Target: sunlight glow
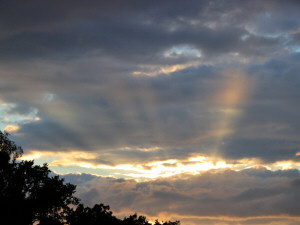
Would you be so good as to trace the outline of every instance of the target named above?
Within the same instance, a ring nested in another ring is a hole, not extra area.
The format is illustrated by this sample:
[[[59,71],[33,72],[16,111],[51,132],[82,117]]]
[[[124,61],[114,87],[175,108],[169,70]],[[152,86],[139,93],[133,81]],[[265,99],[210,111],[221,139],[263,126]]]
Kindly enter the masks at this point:
[[[300,164],[300,163],[289,161],[279,161],[281,162],[277,162],[273,164],[273,168],[274,167],[281,170],[286,170],[291,169],[297,167],[299,168]]]
[[[261,218],[263,222],[266,219],[273,220],[272,223],[268,223],[269,225],[298,224],[299,224],[300,220],[300,216],[294,216],[292,217],[288,215],[283,215],[261,216],[238,217],[226,216],[202,216],[188,215],[184,215],[184,219],[182,219],[182,222],[184,222],[188,224],[205,224],[222,225],[235,224],[233,225],[252,224],[250,225],[261,224],[259,225],[266,224],[267,223],[256,223],[253,221],[260,221]],[[158,215],[159,218],[164,218],[164,220],[174,220],[174,218],[176,218],[180,217],[180,214],[167,212],[160,212]],[[283,219],[287,219],[288,223],[283,222]],[[149,220],[153,217],[148,216]],[[248,223],[252,221],[254,222],[252,223]],[[156,218],[154,216],[153,219]],[[197,221],[196,223],[194,222]]]
[[[291,169],[292,167],[292,163],[290,162],[278,162],[280,163],[276,163],[276,166],[282,169],[283,170]]]
[[[35,160],[40,158],[44,156],[45,158],[45,155],[41,152],[35,151],[29,154],[26,154],[21,157],[21,160]]]
[[[18,131],[20,128],[18,125],[9,125],[11,124],[7,125],[4,129],[6,132],[10,133]]]
[[[220,112],[219,117],[216,121],[212,126],[213,133],[209,136],[215,137],[215,141],[214,146],[210,146],[213,152],[212,156],[217,157],[220,153],[223,140],[226,136],[234,132],[234,124],[243,113],[239,107],[246,102],[251,92],[253,82],[242,72],[234,70],[235,71],[228,71],[223,74],[223,78],[224,80],[222,84],[223,88],[215,95],[216,111]]]
[[[56,167],[56,169],[63,167],[74,166],[78,168],[84,168],[116,171],[122,171],[122,174],[130,177],[137,178],[144,178],[153,179],[159,177],[167,177],[183,173],[196,174],[200,173],[201,171],[205,171],[213,169],[219,169],[232,168],[232,165],[228,164],[223,161],[214,161],[210,159],[203,156],[197,156],[190,158],[186,160],[180,160],[172,159],[168,160],[151,162],[143,164],[121,164],[113,166],[101,164],[97,163],[95,159],[99,158],[101,156],[97,153],[89,153],[81,151],[57,152],[46,151],[44,152],[36,150],[24,155],[21,159],[26,160],[31,160],[44,159],[48,162],[50,167]]]
[[[194,61],[196,62],[192,62],[184,64],[179,64],[168,66],[141,66],[141,70],[139,71],[134,71],[132,74],[135,76],[141,76],[139,75],[146,76],[156,76],[162,74],[168,75],[168,74],[176,72],[190,67],[195,67],[200,65],[201,63],[198,61]]]
[[[127,177],[134,178],[138,181],[148,179],[155,179],[161,177],[167,177],[182,174],[190,174],[195,175],[205,171],[214,170],[220,170],[229,169],[237,171],[254,168],[255,169],[261,168],[271,170],[283,170],[295,168],[300,169],[300,163],[289,161],[285,161],[268,164],[263,163],[258,159],[244,159],[231,162],[227,162],[220,158],[213,157],[209,157],[202,155],[198,155],[185,159],[174,159],[141,163],[137,164],[123,164],[109,165],[97,163],[97,159],[101,158],[101,154],[97,153],[80,151],[76,150],[65,152],[61,152],[41,151],[35,150],[22,156],[21,160],[37,160],[47,162],[49,165],[50,169],[54,168],[54,171],[61,174],[64,168],[69,167],[74,169],[70,171],[75,173],[85,169],[89,169],[93,170],[95,174],[105,176]],[[109,171],[109,175],[102,175],[103,171]],[[155,149],[159,147],[148,148],[151,149]]]
[[[152,151],[156,151],[162,148],[158,147],[159,146],[153,146],[155,147],[143,148],[136,148],[140,151],[148,152]]]

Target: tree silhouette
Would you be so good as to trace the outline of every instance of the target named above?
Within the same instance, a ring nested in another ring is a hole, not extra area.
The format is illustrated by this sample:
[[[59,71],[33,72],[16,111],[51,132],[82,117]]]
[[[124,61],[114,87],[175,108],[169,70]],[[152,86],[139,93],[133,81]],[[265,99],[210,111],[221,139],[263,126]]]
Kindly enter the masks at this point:
[[[136,212],[135,214],[131,215],[127,218],[125,217],[122,223],[122,225],[151,225],[147,220],[145,216],[137,216]]]
[[[86,207],[85,208],[83,204],[79,204],[76,209],[75,211],[71,212],[67,219],[67,220],[70,224],[71,225],[120,225],[122,221],[118,219],[114,216],[113,216],[109,206],[106,206],[102,204],[97,204],[92,208]]]
[[[163,222],[161,223],[157,221],[159,220],[156,220],[154,225],[180,225],[180,221],[173,221],[175,222],[169,221]]]
[[[3,161],[3,159],[7,160],[11,159],[13,161],[17,160],[15,159],[17,158],[23,154],[23,149],[19,146],[18,146],[12,141],[8,138],[9,134],[6,132],[4,132],[4,133],[0,131],[0,154],[5,158],[2,158]],[[0,164],[5,163],[4,161],[2,162],[1,160]],[[7,159],[7,156],[9,156],[9,159]]]
[[[146,216],[138,216],[136,213],[121,220],[113,216],[109,206],[101,204],[96,204],[91,208],[79,203],[79,199],[74,196],[76,186],[69,183],[65,183],[63,179],[58,176],[51,175],[46,163],[42,166],[34,165],[33,161],[19,161],[15,160],[23,154],[22,148],[18,146],[8,138],[9,134],[5,132],[0,132],[0,224],[7,225],[31,225],[34,223],[41,225],[153,225],[147,221]],[[170,222],[172,221],[159,223],[156,219],[155,225],[180,225],[180,221]]]
[[[12,224],[25,225],[34,223],[36,221],[40,221],[40,224],[49,224],[49,221],[55,222],[63,221],[70,210],[69,204],[78,204],[78,199],[73,196],[76,187],[70,183],[64,184],[64,180],[59,178],[59,176],[50,176],[50,171],[47,166],[47,164],[40,166],[34,165],[33,161],[26,161],[16,162],[16,158],[22,154],[23,150],[8,139],[8,133],[2,133],[0,130],[0,178],[0,198],[1,208],[0,212],[1,216],[0,218],[2,223],[6,225]]]

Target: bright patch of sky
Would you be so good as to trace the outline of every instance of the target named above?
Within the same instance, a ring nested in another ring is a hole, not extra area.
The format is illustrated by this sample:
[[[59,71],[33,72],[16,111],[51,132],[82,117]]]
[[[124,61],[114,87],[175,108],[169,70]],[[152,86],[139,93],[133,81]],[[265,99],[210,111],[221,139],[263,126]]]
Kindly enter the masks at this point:
[[[197,49],[191,46],[187,45],[177,45],[179,46],[175,46],[170,49],[166,51],[165,50],[164,56],[167,57],[173,58],[182,57],[197,57],[197,58],[201,57],[201,52]]]
[[[199,174],[205,171],[214,170],[224,170],[229,169],[237,171],[246,170],[244,169],[263,167],[272,171],[281,170],[300,169],[300,163],[289,161],[281,161],[262,165],[260,161],[254,158],[252,159],[244,159],[233,162],[227,162],[220,158],[207,157],[200,155],[181,160],[179,159],[174,159],[133,164],[123,164],[109,165],[93,162],[93,159],[101,158],[101,154],[95,153],[87,153],[83,151],[55,152],[48,151],[44,152],[35,150],[22,156],[22,160],[35,160],[35,163],[41,165],[45,162],[49,163],[49,168],[56,173],[60,174],[73,173],[88,173],[100,176],[107,176],[117,178],[132,178],[137,181],[141,181],[155,179],[162,177],[168,177],[180,174],[190,174],[194,175]]]
[[[293,52],[298,53],[300,52],[300,46],[298,45],[299,46],[295,46],[291,48],[292,53]]]
[[[0,113],[1,117],[0,124],[0,130],[5,130],[9,132],[13,132],[18,130],[20,125],[31,122],[40,120],[40,118],[36,115],[38,114],[38,110],[34,108],[32,108],[30,112],[27,114],[11,113],[10,111],[17,106],[16,105],[15,103],[9,103],[3,102],[1,103],[0,104]]]

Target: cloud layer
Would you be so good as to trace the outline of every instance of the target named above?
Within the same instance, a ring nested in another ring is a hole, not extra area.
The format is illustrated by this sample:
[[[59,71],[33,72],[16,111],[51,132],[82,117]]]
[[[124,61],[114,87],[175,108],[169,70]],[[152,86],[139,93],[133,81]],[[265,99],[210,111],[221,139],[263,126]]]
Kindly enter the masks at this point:
[[[99,186],[107,187],[107,198],[102,198],[121,213],[127,205],[134,205],[149,216],[157,216],[159,211],[179,215],[187,224],[201,222],[208,224],[222,224],[222,220],[210,218],[216,216],[230,217],[230,224],[264,224],[297,223],[292,217],[299,217],[297,211],[300,144],[299,100],[300,96],[300,6],[299,1],[233,1],[170,1],[142,2],[138,0],[122,1],[30,1],[11,1],[5,0],[0,2],[0,129],[10,131],[13,139],[25,149],[25,158],[50,162],[57,173],[86,172],[117,177],[130,177],[144,174],[139,181],[108,178],[91,178],[90,189],[84,189],[86,182],[82,187],[90,196],[105,192],[105,188],[99,190]],[[268,174],[266,181],[242,169],[265,165],[269,170],[259,172]],[[233,171],[217,173],[209,172],[199,175],[199,171],[221,168],[220,163]],[[140,180],[178,174],[174,179],[163,178],[146,182]],[[200,164],[190,159],[205,157]],[[188,173],[186,183],[179,173]],[[120,191],[117,198],[113,197],[111,193]],[[276,171],[280,168],[296,170]],[[158,168],[164,171],[153,174]],[[234,217],[244,218],[234,222]],[[88,203],[89,195],[83,197]],[[196,165],[195,171],[189,168]],[[118,184],[124,191],[117,189]]]
[[[244,170],[238,172],[230,170],[204,172],[198,175],[179,175],[174,177],[162,178],[153,181],[141,182],[136,182],[132,180],[98,177],[86,174],[77,175],[73,174],[65,175],[66,180],[78,184],[79,188],[78,193],[83,202],[89,205],[95,204],[100,201],[110,204],[117,214],[121,216],[130,213],[138,212],[147,215],[151,218],[176,218],[181,220],[187,224],[216,224],[225,224],[261,224],[260,219],[265,224],[276,224],[276,220],[284,224],[294,224],[288,221],[299,222],[299,170],[290,170],[273,172],[264,168]],[[261,219],[267,217],[270,219]]]

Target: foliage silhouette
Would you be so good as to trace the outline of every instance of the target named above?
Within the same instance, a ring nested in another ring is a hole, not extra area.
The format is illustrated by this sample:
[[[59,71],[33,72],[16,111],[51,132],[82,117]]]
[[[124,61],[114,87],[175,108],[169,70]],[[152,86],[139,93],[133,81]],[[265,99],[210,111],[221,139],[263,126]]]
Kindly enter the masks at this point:
[[[23,154],[23,149],[15,144],[15,143],[8,138],[9,133],[5,132],[4,133],[0,131],[0,146],[1,150],[0,152],[2,155],[6,155],[2,157],[7,157],[7,156],[8,155],[11,160],[14,161]]]
[[[68,222],[72,225],[107,225],[117,225],[121,224],[121,221],[114,216],[113,216],[109,206],[106,206],[102,204],[97,204],[92,208],[86,207],[85,208],[83,204],[79,204],[76,209],[75,211],[71,212],[67,219]]]
[[[22,148],[18,146],[8,138],[9,134],[5,132],[0,132],[0,218],[1,224],[8,225],[30,225],[34,223],[41,225],[153,225],[147,221],[146,216],[139,216],[135,214],[126,217],[122,220],[113,216],[109,206],[101,204],[96,204],[91,208],[79,203],[79,199],[74,196],[76,186],[69,183],[65,183],[63,179],[58,176],[51,176],[50,172],[46,163],[42,166],[34,165],[33,161],[19,161],[15,160],[23,154]],[[170,222],[172,221],[159,223],[156,219],[155,225],[180,225],[180,221]]]
[[[125,217],[122,224],[127,225],[151,225],[147,220],[145,216],[137,216],[137,214],[133,214],[135,215],[132,215],[127,218]]]
[[[172,222],[173,221],[168,221],[160,223],[159,224],[158,220],[156,220],[154,225],[180,225],[180,221],[176,221]]]
[[[16,146],[13,142],[8,139],[8,133],[4,133],[0,132],[0,144],[1,148],[0,159],[0,184],[1,220],[3,224],[31,224],[37,221],[41,221],[41,223],[46,224],[46,221],[57,221],[63,221],[65,217],[70,209],[69,205],[72,204],[77,205],[79,200],[73,196],[76,186],[68,183],[64,185],[64,180],[56,176],[49,176],[51,171],[48,169],[47,164],[40,166],[34,165],[34,161],[26,161],[16,162],[16,158],[22,154],[22,149]]]

